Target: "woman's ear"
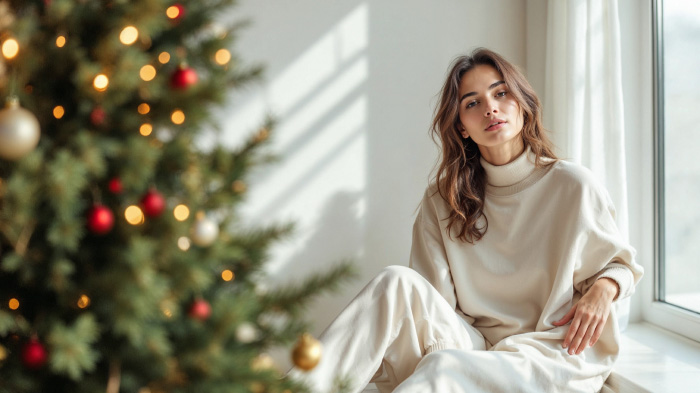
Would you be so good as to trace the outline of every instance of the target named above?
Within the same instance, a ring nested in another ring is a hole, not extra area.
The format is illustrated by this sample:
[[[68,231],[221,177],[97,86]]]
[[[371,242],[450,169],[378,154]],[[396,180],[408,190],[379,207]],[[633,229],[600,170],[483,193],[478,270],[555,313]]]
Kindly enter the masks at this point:
[[[460,134],[464,139],[468,139],[469,137],[469,135],[465,128],[464,128],[462,124],[457,124],[457,129]]]

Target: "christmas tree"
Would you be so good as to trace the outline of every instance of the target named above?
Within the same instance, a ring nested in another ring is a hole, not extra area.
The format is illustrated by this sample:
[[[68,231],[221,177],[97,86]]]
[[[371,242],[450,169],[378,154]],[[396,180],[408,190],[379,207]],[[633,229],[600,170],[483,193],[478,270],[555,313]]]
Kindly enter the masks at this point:
[[[303,309],[316,295],[332,289],[352,272],[346,261],[295,285],[265,290],[262,284],[269,245],[289,234],[293,226],[284,224],[262,227],[242,221],[238,210],[245,197],[250,169],[271,161],[268,145],[275,122],[265,118],[234,151],[219,146],[205,152],[196,148],[197,135],[217,129],[210,110],[226,101],[229,90],[243,87],[261,76],[261,67],[245,65],[231,49],[243,23],[224,26],[215,18],[234,5],[232,0],[0,0],[0,96],[8,100],[0,115],[0,392],[267,392],[304,391],[304,387],[284,378],[265,351],[278,346],[290,347],[307,328]],[[311,369],[320,358],[318,341],[304,335],[293,352],[296,365]]]

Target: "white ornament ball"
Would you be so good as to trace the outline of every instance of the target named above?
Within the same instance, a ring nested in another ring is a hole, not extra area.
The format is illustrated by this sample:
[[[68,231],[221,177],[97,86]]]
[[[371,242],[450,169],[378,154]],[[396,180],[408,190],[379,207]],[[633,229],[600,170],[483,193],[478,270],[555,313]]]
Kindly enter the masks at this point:
[[[14,97],[7,100],[6,108],[0,110],[0,158],[13,161],[23,157],[34,149],[38,143],[40,135],[40,127],[37,118],[29,111],[20,107],[18,100]]]
[[[249,343],[254,341],[258,338],[259,332],[257,328],[253,324],[249,322],[244,322],[238,326],[236,330],[236,337],[239,342],[244,343]]]
[[[193,243],[201,247],[205,247],[211,245],[217,238],[219,234],[219,229],[217,224],[211,220],[205,217],[196,219],[194,224],[191,230],[191,238]]]

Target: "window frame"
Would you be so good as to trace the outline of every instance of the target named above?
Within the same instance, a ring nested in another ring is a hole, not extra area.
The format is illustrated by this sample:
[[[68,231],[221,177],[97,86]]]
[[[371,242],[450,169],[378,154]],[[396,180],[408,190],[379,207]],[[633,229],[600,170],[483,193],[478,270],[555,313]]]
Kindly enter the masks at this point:
[[[664,104],[663,23],[663,0],[652,0],[651,20],[652,36],[652,50],[651,54],[653,87],[652,95],[653,107],[653,141],[652,145],[653,155],[653,213],[654,242],[653,263],[653,296],[645,306],[643,314],[645,320],[696,341],[700,341],[700,314],[666,302],[661,299],[664,292],[664,256],[665,249],[664,204]]]

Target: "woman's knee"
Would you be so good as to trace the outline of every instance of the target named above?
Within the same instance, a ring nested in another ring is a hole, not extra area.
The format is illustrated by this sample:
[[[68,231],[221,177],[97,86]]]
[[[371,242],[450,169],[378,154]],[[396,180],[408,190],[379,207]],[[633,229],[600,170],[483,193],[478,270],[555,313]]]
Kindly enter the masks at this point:
[[[381,281],[390,282],[394,282],[398,281],[403,282],[412,282],[418,279],[423,279],[415,270],[405,266],[395,265],[391,265],[384,268],[376,277]]]

